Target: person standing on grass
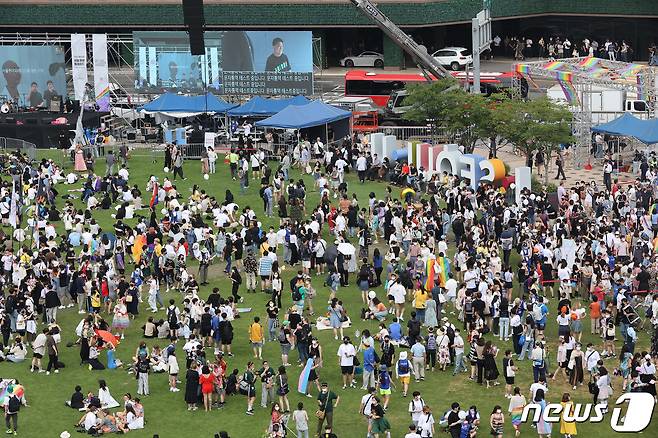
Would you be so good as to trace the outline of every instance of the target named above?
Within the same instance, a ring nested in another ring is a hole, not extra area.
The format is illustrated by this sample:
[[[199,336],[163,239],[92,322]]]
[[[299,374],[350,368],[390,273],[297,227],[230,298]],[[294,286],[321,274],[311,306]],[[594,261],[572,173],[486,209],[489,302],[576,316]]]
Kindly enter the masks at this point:
[[[408,389],[410,381],[411,371],[411,364],[407,357],[408,354],[407,351],[401,351],[397,362],[395,367],[396,371],[396,376],[400,381],[402,385],[403,397],[407,396]]]
[[[322,427],[325,422],[327,423],[327,428],[333,428],[333,414],[334,410],[338,405],[341,398],[332,391],[330,391],[327,383],[323,382],[321,385],[321,390],[317,398],[318,408],[318,419],[317,434],[320,435],[322,431]]]
[[[46,343],[46,350],[49,356],[49,360],[46,371],[46,375],[50,375],[50,371],[54,368],[54,372],[55,374],[59,373],[58,353],[58,349],[56,341],[53,335],[54,335],[52,328],[47,334]]]
[[[169,351],[167,358],[167,365],[169,376],[170,392],[177,392],[181,391],[177,388],[177,381],[179,370],[179,365],[175,353],[173,349]]]
[[[349,337],[344,337],[343,341],[338,350],[337,355],[339,358],[339,363],[343,380],[343,389],[347,389],[347,386],[356,387],[353,380],[354,376],[354,359],[356,356],[356,350]]]
[[[46,348],[47,336],[49,330],[45,327],[42,332],[35,339],[32,344],[33,352],[33,357],[31,365],[31,372],[38,371],[39,373],[43,372],[41,360],[44,356],[46,352]]]
[[[273,368],[271,367],[267,361],[263,361],[263,365],[261,369],[257,373],[261,380],[261,407],[266,408],[269,403],[275,403],[275,389],[274,380],[275,372]]]
[[[201,391],[203,399],[204,407],[204,411],[209,412],[212,407],[212,395],[214,387],[214,376],[211,374],[210,369],[207,365],[203,365],[201,374],[199,377],[199,384],[201,387]]]
[[[254,362],[250,361],[247,364],[247,368],[242,378],[245,383],[239,386],[246,386],[247,406],[246,415],[253,416],[254,414],[253,409],[253,405],[255,401],[256,395],[256,390],[255,386],[256,378]]]
[[[287,394],[289,393],[289,387],[288,378],[285,366],[281,365],[278,369],[278,372],[275,378],[276,388],[276,392],[278,396],[279,400],[279,404],[284,411],[284,413],[290,413],[290,405]]]
[[[262,349],[264,341],[264,333],[262,325],[260,323],[260,319],[257,315],[255,318],[254,316],[254,322],[250,326],[248,330],[250,341],[251,342],[254,355],[254,358],[262,359]]]
[[[5,421],[7,429],[7,434],[17,435],[18,421],[18,414],[20,410],[21,404],[21,398],[13,394],[9,396],[4,406],[5,410]]]
[[[138,388],[137,393],[140,395],[149,395],[149,380],[150,364],[150,360],[147,355],[142,357],[139,357],[138,362],[136,367],[136,371],[138,383]]]
[[[297,438],[309,438],[309,422],[308,413],[304,410],[304,406],[302,402],[299,402],[296,409],[292,414],[293,421],[295,422],[297,434]]]
[[[177,180],[176,179],[177,174],[181,179],[186,180],[183,173],[183,165],[184,159],[182,150],[175,148],[174,151],[176,152],[173,158],[173,180]]]

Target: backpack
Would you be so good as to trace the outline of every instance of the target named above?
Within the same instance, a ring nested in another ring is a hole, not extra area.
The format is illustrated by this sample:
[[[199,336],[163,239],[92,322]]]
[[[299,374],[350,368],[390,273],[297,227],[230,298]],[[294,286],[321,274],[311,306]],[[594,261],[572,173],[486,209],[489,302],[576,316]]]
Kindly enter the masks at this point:
[[[464,302],[464,312],[465,314],[469,314],[473,312],[472,303],[472,301],[468,300]]]
[[[410,372],[410,367],[408,359],[404,359],[406,360],[400,360],[398,363],[398,374],[406,374]]]
[[[282,328],[280,331],[279,329],[278,340],[281,343],[287,343],[287,337],[284,330]]]
[[[292,300],[294,301],[298,301],[302,300],[302,296],[300,290],[299,292],[299,288],[295,288],[292,293]]]
[[[248,394],[248,392],[250,388],[250,383],[247,381],[246,376],[246,372],[242,375],[242,379],[239,383],[238,388],[239,392],[244,395]]]
[[[8,405],[8,412],[11,413],[15,413],[19,412],[21,405],[21,403],[18,397],[14,395],[9,398]]]
[[[167,312],[167,319],[170,326],[170,328],[176,326],[178,321],[175,309],[170,307]]]

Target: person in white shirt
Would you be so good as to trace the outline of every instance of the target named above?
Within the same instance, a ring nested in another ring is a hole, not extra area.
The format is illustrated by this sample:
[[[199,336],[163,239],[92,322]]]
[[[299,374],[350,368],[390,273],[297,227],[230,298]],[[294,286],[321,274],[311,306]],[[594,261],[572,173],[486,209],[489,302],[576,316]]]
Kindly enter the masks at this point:
[[[120,177],[125,181],[127,182],[129,179],[129,172],[125,166],[124,164],[121,169],[118,172],[119,177]]]
[[[421,438],[421,437],[417,432],[417,427],[413,424],[409,426],[409,433],[406,434],[404,438]]]
[[[429,406],[425,406],[417,424],[417,431],[419,431],[422,438],[430,438],[434,436],[434,425],[435,421],[432,414]]]
[[[373,387],[368,388],[368,394],[363,395],[361,400],[359,412],[367,419],[368,423],[368,430],[372,429],[371,428],[372,420],[371,416],[372,410],[372,405],[375,395],[376,389]]]
[[[90,406],[88,411],[83,417],[80,423],[82,424],[85,430],[89,433],[93,433],[97,431],[97,426],[99,425],[99,421],[95,412],[97,408],[94,406]]]
[[[425,403],[421,396],[420,391],[414,391],[412,395],[413,397],[408,406],[408,411],[411,417],[412,422],[414,426],[418,426],[421,417],[423,413],[423,408],[425,407]]]
[[[356,161],[356,169],[358,174],[359,180],[362,185],[365,181],[367,166],[367,160],[364,154],[360,154]]]
[[[540,380],[539,382],[536,382],[530,385],[530,398],[531,400],[535,400],[535,396],[538,390],[542,389],[545,395],[548,391],[548,389],[545,383],[546,382],[544,382]]]
[[[336,161],[335,166],[338,172],[339,183],[343,183],[344,179],[344,168],[348,166],[348,163],[342,158],[340,158]]]
[[[388,295],[394,296],[393,297],[395,305],[395,315],[398,319],[403,320],[403,316],[405,308],[405,302],[406,290],[404,286],[399,282],[396,275],[393,275],[391,281],[392,283],[389,288]]]

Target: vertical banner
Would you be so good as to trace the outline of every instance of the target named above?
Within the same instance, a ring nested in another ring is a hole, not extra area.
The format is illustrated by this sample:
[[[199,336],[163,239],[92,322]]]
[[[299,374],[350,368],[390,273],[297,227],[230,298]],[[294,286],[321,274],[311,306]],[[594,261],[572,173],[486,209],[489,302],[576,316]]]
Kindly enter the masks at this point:
[[[108,71],[107,48],[107,34],[92,34],[92,40],[94,75],[94,81],[95,99],[100,111],[104,112],[109,111],[110,101],[109,76]]]
[[[86,36],[85,34],[71,34],[71,41],[72,73],[73,80],[75,99],[82,102],[85,94],[85,86],[88,80],[87,65]]]
[[[152,86],[157,86],[158,82],[158,68],[156,47],[148,47],[148,56],[149,78],[149,84],[154,85]]]
[[[138,88],[145,87],[149,84],[148,79],[148,73],[147,69],[148,65],[147,60],[147,47],[139,47],[137,60],[138,58],[139,62],[139,76],[137,80],[136,87]]]

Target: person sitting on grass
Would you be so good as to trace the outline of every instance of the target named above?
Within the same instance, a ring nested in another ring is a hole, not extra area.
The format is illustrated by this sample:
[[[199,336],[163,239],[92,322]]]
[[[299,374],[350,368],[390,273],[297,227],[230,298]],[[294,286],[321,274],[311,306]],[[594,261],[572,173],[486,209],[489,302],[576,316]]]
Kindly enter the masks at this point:
[[[82,390],[81,385],[75,385],[74,392],[71,396],[69,400],[64,403],[69,407],[75,409],[79,409],[84,408],[84,396],[81,390]]]

